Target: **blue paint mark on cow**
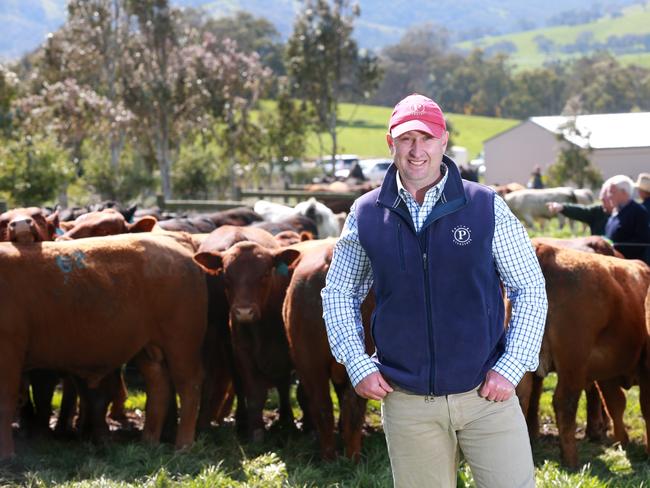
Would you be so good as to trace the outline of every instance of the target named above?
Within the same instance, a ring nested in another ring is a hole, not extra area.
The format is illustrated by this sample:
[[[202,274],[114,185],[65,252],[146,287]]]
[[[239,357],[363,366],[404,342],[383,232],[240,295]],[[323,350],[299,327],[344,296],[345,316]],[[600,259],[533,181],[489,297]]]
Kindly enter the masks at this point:
[[[56,257],[56,263],[59,268],[64,274],[64,283],[67,284],[69,275],[74,269],[82,269],[86,268],[85,259],[85,254],[81,251],[76,251],[69,255],[60,255]]]

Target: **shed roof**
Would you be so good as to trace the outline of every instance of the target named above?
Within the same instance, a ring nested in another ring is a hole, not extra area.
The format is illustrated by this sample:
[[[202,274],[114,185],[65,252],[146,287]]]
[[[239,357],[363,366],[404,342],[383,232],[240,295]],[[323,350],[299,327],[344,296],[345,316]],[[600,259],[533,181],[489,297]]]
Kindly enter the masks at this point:
[[[567,140],[582,147],[590,146],[595,149],[650,147],[650,112],[637,112],[631,113],[584,115],[574,117],[564,116],[553,116],[531,117],[530,121],[551,132],[557,134],[564,133]],[[571,133],[566,126],[574,120],[579,134]]]

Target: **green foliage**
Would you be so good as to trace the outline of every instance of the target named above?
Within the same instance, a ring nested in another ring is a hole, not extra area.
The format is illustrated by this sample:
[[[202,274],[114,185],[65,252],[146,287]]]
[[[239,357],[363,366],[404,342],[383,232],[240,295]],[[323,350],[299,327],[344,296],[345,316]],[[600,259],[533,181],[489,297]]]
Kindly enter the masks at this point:
[[[558,154],[556,162],[550,166],[547,172],[547,179],[551,186],[565,186],[572,183],[578,188],[593,187],[599,186],[602,182],[602,176],[599,170],[592,165],[589,157],[591,150],[589,146],[583,147],[570,141],[578,136],[581,140],[588,140],[588,134],[581,134],[575,125],[575,121],[570,121],[563,129],[562,133],[558,136],[558,140],[563,142],[562,147]]]
[[[128,151],[122,152],[116,166],[112,164],[110,156],[104,147],[92,145],[87,145],[82,181],[88,188],[88,193],[100,195],[101,200],[110,200],[126,202],[145,195],[156,187],[156,181],[141,155],[130,147]]]
[[[334,0],[330,6],[330,0],[307,0],[303,10],[296,18],[292,35],[286,45],[287,71],[291,80],[295,87],[295,94],[303,100],[312,104],[314,108],[315,122],[320,131],[327,132],[331,139],[331,146],[327,148],[333,159],[338,150],[337,141],[338,106],[345,93],[355,89],[362,98],[376,87],[380,73],[373,56],[368,53],[360,53],[352,36],[354,20],[361,14],[357,6],[351,7],[348,0]]]
[[[228,169],[222,156],[214,144],[206,144],[198,137],[193,144],[187,144],[182,147],[172,173],[172,180],[176,196],[180,198],[197,199],[206,199],[213,198],[217,195],[223,195],[224,191],[228,184]]]
[[[52,202],[63,186],[73,178],[74,172],[73,166],[70,162],[68,153],[59,147],[52,139],[39,136],[25,136],[19,139],[6,139],[0,146],[0,190],[9,195],[9,206],[20,206],[41,205],[46,202]]]

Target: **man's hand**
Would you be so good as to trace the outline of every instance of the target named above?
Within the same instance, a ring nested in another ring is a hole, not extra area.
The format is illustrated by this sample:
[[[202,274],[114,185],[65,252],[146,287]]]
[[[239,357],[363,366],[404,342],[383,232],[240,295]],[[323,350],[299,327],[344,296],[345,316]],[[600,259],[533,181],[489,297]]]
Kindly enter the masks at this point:
[[[499,402],[509,400],[515,391],[515,387],[510,381],[500,374],[493,370],[489,370],[483,383],[479,390],[479,395],[491,401],[497,401]]]
[[[356,385],[355,390],[358,395],[364,398],[368,399],[381,400],[394,389],[390,386],[379,372],[374,372],[365,377]]]
[[[563,204],[556,202],[548,202],[547,201],[546,206],[548,210],[551,214],[555,215],[563,211],[564,207]]]

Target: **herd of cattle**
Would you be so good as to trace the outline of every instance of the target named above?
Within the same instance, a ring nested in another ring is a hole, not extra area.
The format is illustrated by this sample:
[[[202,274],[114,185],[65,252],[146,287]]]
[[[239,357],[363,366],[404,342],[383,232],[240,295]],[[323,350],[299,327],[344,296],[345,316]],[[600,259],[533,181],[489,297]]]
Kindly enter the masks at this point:
[[[55,431],[102,439],[107,435],[106,412],[114,419],[123,419],[127,393],[121,367],[128,362],[136,366],[145,382],[146,406],[142,440],[153,443],[174,430],[177,449],[192,444],[196,430],[204,430],[229,415],[236,397],[236,426],[254,442],[264,438],[263,409],[269,388],[278,388],[280,422],[294,425],[289,392],[294,375],[298,377],[297,399],[303,413],[302,430],[316,429],[323,459],[336,456],[335,425],[329,382],[333,384],[340,403],[339,429],[347,456],[357,460],[360,456],[366,401],[356,395],[343,367],[330,355],[320,297],[342,218],[312,199],[293,208],[268,202],[198,217],[163,220],[114,207],[66,217],[37,208],[15,209],[0,215],[0,242],[0,264],[0,459],[14,455],[12,423],[33,434],[49,431],[54,387],[63,379],[63,397]],[[623,421],[626,388],[638,383],[646,428],[650,428],[650,269],[642,262],[622,259],[604,239],[592,237],[569,239],[533,238],[533,244],[547,283],[549,309],[538,372],[527,374],[516,389],[533,438],[539,434],[538,411],[543,376],[555,370],[559,378],[553,399],[563,462],[572,467],[578,464],[575,434],[577,404],[582,391],[587,390],[589,438],[603,438],[610,416],[616,441],[628,442]],[[375,302],[371,292],[361,307],[368,353],[373,353],[370,321]]]

